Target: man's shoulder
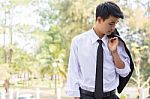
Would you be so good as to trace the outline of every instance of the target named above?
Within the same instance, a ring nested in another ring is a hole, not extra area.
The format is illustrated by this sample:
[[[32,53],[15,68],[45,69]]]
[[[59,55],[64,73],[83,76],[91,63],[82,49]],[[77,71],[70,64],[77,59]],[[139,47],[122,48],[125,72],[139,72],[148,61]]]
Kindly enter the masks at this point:
[[[91,30],[89,30],[84,32],[83,32],[75,36],[75,37],[72,39],[76,41],[77,40],[78,41],[86,39],[88,39],[88,37],[90,37]]]

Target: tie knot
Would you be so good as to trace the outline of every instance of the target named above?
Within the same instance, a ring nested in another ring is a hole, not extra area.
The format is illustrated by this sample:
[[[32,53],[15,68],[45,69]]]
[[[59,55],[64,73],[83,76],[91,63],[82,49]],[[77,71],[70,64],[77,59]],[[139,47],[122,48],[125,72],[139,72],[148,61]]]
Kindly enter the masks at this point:
[[[96,41],[100,44],[102,44],[102,40],[98,40]]]

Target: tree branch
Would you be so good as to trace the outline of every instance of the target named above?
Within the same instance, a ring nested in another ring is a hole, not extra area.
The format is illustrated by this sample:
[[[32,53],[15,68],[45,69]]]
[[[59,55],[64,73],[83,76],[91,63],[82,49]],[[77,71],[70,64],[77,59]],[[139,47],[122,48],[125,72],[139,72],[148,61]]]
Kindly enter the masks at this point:
[[[148,84],[150,80],[150,76],[145,83],[141,86],[142,88],[147,84]]]
[[[132,80],[136,82],[138,81],[134,78],[132,77],[131,77]]]

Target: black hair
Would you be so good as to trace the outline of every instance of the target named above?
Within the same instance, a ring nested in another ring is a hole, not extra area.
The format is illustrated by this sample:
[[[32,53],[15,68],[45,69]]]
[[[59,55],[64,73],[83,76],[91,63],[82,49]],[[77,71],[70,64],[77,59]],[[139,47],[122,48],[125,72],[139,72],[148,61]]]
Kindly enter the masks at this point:
[[[113,16],[118,18],[122,18],[123,19],[124,18],[123,14],[118,5],[112,2],[108,1],[109,2],[105,2],[101,4],[99,4],[96,8],[96,21],[98,16],[99,17],[100,17],[104,20],[109,18],[109,16]]]

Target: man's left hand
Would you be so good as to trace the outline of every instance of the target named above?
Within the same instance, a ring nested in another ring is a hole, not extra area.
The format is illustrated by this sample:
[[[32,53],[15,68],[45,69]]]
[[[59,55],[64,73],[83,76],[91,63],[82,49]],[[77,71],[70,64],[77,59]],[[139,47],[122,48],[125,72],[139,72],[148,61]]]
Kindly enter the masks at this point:
[[[116,52],[117,51],[117,47],[119,43],[118,37],[112,37],[114,38],[110,38],[108,41],[108,47],[111,52]]]

